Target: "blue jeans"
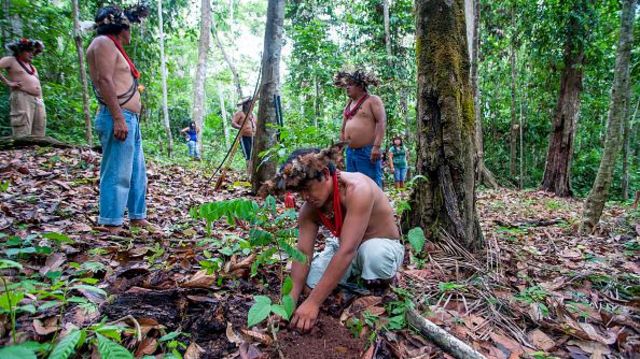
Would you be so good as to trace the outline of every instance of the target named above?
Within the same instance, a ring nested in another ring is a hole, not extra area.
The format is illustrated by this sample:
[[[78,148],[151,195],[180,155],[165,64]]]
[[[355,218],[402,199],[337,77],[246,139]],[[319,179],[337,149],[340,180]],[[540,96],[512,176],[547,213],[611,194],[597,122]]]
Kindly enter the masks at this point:
[[[200,158],[200,155],[197,143],[196,141],[189,140],[187,144],[188,145],[189,155],[191,157]]]
[[[369,145],[361,148],[355,148],[347,147],[346,152],[346,172],[359,172],[364,174],[371,178],[378,186],[382,188],[382,160],[380,159],[372,163],[370,157],[373,146]]]
[[[407,168],[402,168],[394,167],[394,181],[397,182],[405,182],[407,173]]]
[[[126,110],[122,111],[128,130],[127,138],[123,141],[117,140],[113,133],[113,119],[109,110],[102,105],[95,119],[95,127],[102,146],[102,157],[100,169],[99,202],[100,211],[98,223],[104,225],[118,226],[123,224],[125,207],[128,211],[128,216],[130,220],[146,218],[146,200],[147,180],[138,115]]]
[[[246,160],[249,161],[251,158],[253,140],[253,136],[241,136],[241,139],[240,139],[243,152],[244,155]]]

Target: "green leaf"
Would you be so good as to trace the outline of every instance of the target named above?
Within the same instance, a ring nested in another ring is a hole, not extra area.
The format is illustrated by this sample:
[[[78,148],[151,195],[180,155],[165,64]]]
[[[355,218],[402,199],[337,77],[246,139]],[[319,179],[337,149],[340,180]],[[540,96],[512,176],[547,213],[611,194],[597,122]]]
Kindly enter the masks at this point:
[[[275,304],[271,306],[271,311],[277,315],[287,320],[289,319],[289,317],[283,305],[277,304]]]
[[[59,233],[53,232],[43,234],[44,238],[52,240],[58,243],[58,244],[69,243],[73,243],[75,242],[66,235]]]
[[[291,291],[293,287],[293,282],[291,277],[290,276],[286,276],[283,283],[281,293],[282,296],[284,296],[288,295]]]
[[[292,295],[286,295],[282,297],[282,304],[287,314],[287,319],[290,319],[293,314],[294,313],[296,304],[294,300],[291,296]]]
[[[302,252],[298,249],[290,245],[290,244],[283,240],[278,240],[278,243],[284,252],[290,257],[294,260],[303,264],[307,262],[307,256]]]
[[[177,337],[182,333],[179,331],[173,331],[163,336],[159,339],[157,340],[160,342],[164,342],[169,341]]]
[[[423,247],[426,241],[426,239],[423,230],[419,227],[411,229],[408,233],[408,240],[412,247],[416,255],[422,252]]]
[[[273,242],[274,236],[270,233],[263,230],[255,229],[251,229],[249,233],[249,239],[251,246],[264,246]]]
[[[30,349],[24,347],[20,345],[16,345],[14,346],[10,346],[0,349],[0,358],[7,359],[38,359],[34,351]]]
[[[101,335],[96,332],[96,336],[98,340],[98,350],[102,358],[103,359],[134,359],[133,355],[125,348],[119,344],[112,341]]]
[[[19,292],[15,292],[9,291],[11,292],[7,293],[6,292],[2,295],[0,295],[0,308],[7,312],[9,312],[11,307],[16,308],[18,303],[24,298],[24,293]],[[10,303],[11,305],[8,304]]]
[[[255,303],[250,309],[248,313],[248,327],[252,327],[257,324],[266,319],[271,311],[271,306],[272,302],[270,298],[265,296],[254,296]]]
[[[15,268],[18,269],[22,270],[23,268],[23,266],[19,263],[11,260],[5,259],[0,259],[0,270],[3,269]]]
[[[57,344],[49,356],[49,359],[64,359],[68,358],[71,354],[75,352],[75,347],[79,342],[82,336],[82,331],[78,330],[74,330],[62,338]]]

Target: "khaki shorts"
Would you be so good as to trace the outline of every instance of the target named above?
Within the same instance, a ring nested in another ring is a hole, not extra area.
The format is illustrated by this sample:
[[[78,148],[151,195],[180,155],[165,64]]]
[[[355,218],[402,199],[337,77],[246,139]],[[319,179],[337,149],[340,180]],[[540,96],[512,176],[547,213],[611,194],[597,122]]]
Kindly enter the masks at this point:
[[[32,135],[35,136],[44,136],[46,128],[46,113],[44,103],[42,99],[22,91],[12,91],[9,98],[11,106],[10,113],[10,118],[13,136],[20,137]]]
[[[355,257],[340,281],[341,284],[346,284],[351,277],[358,276],[365,280],[386,279],[392,278],[401,267],[404,259],[404,247],[399,240],[395,240],[383,238],[373,238],[365,241],[359,247]],[[339,247],[339,241],[335,238],[328,238],[325,243],[325,249],[321,252],[316,252],[313,257],[306,283],[310,288],[314,288],[321,279],[329,264]]]

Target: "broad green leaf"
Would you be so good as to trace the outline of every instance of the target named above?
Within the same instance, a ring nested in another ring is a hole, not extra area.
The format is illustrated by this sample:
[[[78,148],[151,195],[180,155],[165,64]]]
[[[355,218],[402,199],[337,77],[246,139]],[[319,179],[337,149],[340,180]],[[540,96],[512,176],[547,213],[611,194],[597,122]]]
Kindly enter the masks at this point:
[[[9,293],[5,293],[0,296],[0,308],[9,313],[11,307],[16,308],[18,303],[24,298],[24,293],[20,292],[14,292],[10,291]]]
[[[16,345],[14,346],[8,346],[0,349],[0,358],[7,359],[38,359],[34,351],[30,349],[24,347],[20,345]]]
[[[287,320],[289,319],[288,312],[287,314],[286,310],[283,305],[277,304],[273,304],[271,307],[271,311],[277,315]]]
[[[106,298],[109,295],[104,290],[94,286],[81,284],[80,285],[76,285],[71,289],[80,289],[88,291],[99,295]]]
[[[64,359],[68,358],[71,354],[75,352],[75,347],[79,342],[82,336],[82,331],[78,330],[74,330],[65,336],[58,342],[49,356],[49,359]]]
[[[255,303],[250,309],[248,313],[248,327],[252,327],[257,324],[266,319],[271,311],[271,306],[272,302],[270,298],[265,296],[254,296]]]
[[[249,241],[252,246],[264,246],[273,242],[274,237],[271,233],[258,229],[251,229],[249,233]]]
[[[24,268],[23,267],[20,263],[7,259],[0,259],[0,270],[3,269],[13,268],[22,270]]]
[[[134,359],[133,355],[125,348],[119,344],[112,341],[100,334],[96,332],[96,336],[98,340],[98,350],[102,358],[103,359]]]
[[[47,233],[43,234],[43,237],[54,241],[58,243],[58,244],[69,243],[73,243],[75,242],[66,235],[59,233],[53,232],[49,232],[51,233]]]
[[[423,230],[419,227],[411,229],[408,233],[407,238],[413,249],[416,255],[421,253],[426,240]]]
[[[291,291],[293,287],[293,282],[291,277],[290,276],[286,276],[283,283],[281,293],[282,296],[288,295]]]
[[[157,340],[160,342],[165,342],[174,339],[179,336],[181,332],[179,331],[173,331],[163,336],[159,339]]]
[[[287,319],[290,319],[293,314],[295,310],[295,306],[296,304],[294,300],[291,296],[292,295],[286,295],[282,297],[282,304],[287,314]]]
[[[303,264],[307,262],[307,256],[302,252],[298,249],[290,245],[290,244],[283,240],[279,240],[278,243],[283,251],[290,257],[294,260]]]

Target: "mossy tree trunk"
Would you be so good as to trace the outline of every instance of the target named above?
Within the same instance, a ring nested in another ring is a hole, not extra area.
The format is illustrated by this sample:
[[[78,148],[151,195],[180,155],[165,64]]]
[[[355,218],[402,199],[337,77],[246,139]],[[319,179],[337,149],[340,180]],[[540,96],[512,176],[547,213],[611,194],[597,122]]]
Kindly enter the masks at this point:
[[[276,171],[276,160],[274,156],[267,158],[259,158],[262,152],[275,146],[277,142],[277,132],[274,126],[277,122],[274,96],[278,94],[279,82],[279,68],[283,38],[284,6],[284,0],[269,0],[268,4],[262,64],[262,83],[260,91],[258,117],[251,158],[252,164],[252,176],[251,180],[254,191],[258,190],[263,183],[275,175]]]
[[[596,178],[592,188],[585,202],[583,217],[580,230],[583,233],[591,233],[599,221],[607,198],[612,179],[613,171],[617,156],[620,151],[622,143],[622,134],[624,126],[624,122],[628,120],[626,113],[627,104],[630,99],[630,65],[631,51],[633,44],[633,24],[637,0],[622,0],[622,9],[620,35],[616,53],[616,61],[608,117],[608,122],[605,146]]]
[[[472,250],[481,248],[484,242],[475,207],[473,152],[474,125],[475,121],[473,95],[470,78],[470,66],[465,25],[464,0],[416,0],[416,44],[418,95],[417,122],[417,155],[416,172],[422,179],[418,181],[410,200],[412,210],[407,219],[410,226],[419,226],[432,235],[442,239],[452,238]]]
[[[572,195],[570,183],[571,175],[571,164],[574,139],[578,120],[583,79],[585,56],[584,50],[589,30],[585,17],[589,16],[587,9],[589,0],[577,0],[574,5],[566,28],[563,60],[564,66],[561,77],[558,99],[553,120],[542,184],[542,189],[554,193],[558,196],[566,197]]]
[[[93,148],[92,124],[89,106],[88,83],[86,72],[86,69],[84,61],[84,55],[80,25],[78,0],[72,0],[74,30],[74,42],[75,42],[78,59],[80,81],[82,86],[83,113],[85,122],[85,138],[89,146]]]

